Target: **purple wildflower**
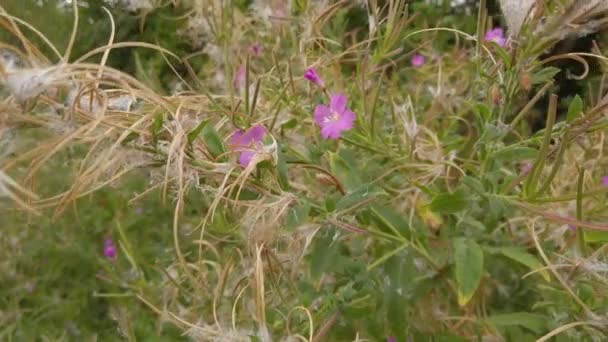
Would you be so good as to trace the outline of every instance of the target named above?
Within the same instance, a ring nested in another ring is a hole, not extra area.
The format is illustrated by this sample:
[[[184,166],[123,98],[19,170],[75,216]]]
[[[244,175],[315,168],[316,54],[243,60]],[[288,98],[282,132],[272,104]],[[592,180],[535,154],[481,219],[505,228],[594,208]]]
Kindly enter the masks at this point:
[[[105,257],[112,260],[116,259],[117,255],[117,249],[112,239],[106,239],[104,243],[104,246],[103,253]]]
[[[330,105],[328,106],[322,104],[316,106],[314,113],[314,119],[321,128],[321,134],[324,139],[339,139],[344,131],[352,129],[354,122],[356,118],[356,114],[347,108],[347,97],[343,94],[336,94],[331,96]]]
[[[603,178],[602,176],[602,182],[603,186],[604,186],[608,187],[608,176],[604,176]]]
[[[414,67],[421,67],[426,62],[426,58],[422,55],[420,54],[416,54],[412,57],[411,62]]]
[[[387,342],[398,342],[397,338],[395,336],[391,336],[387,338]]]
[[[506,46],[506,38],[505,38],[503,29],[499,27],[498,27],[486,32],[485,39],[487,41],[496,42],[499,46],[504,47]]]
[[[233,83],[234,89],[239,90],[245,87],[246,79],[246,69],[245,65],[241,65],[243,66],[240,66],[234,77]]]
[[[250,163],[255,153],[261,150],[263,146],[262,142],[266,133],[265,127],[261,125],[256,125],[245,131],[240,130],[234,133],[231,139],[231,147],[234,152],[240,152],[239,163],[242,167],[246,168]]]
[[[249,51],[253,56],[258,57],[263,54],[264,49],[263,45],[259,43],[257,43],[250,46]]]
[[[306,70],[306,71],[303,77],[322,88],[326,87],[325,86],[324,82],[319,75],[316,70],[312,67],[311,67]]]

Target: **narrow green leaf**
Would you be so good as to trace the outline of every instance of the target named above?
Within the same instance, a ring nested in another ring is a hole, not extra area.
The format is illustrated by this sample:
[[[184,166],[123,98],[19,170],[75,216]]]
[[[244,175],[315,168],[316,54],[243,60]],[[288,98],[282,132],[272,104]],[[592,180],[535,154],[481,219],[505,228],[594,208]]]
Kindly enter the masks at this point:
[[[209,122],[209,120],[203,120],[191,131],[188,133],[187,138],[189,144],[192,144],[196,139]]]
[[[535,159],[538,154],[538,150],[533,148],[518,146],[511,146],[504,148],[497,151],[493,154],[494,159],[506,161],[518,161]]]
[[[318,280],[324,273],[332,270],[339,266],[340,257],[339,252],[339,242],[334,240],[335,231],[333,229],[324,231],[322,235],[317,238],[310,255],[310,259],[311,275],[313,279]]]
[[[455,253],[454,257],[455,265],[455,273],[458,295],[458,302],[460,306],[466,305],[474,295],[480,283],[483,273],[483,252],[480,246],[474,241],[467,238],[456,238],[453,242]]]
[[[434,197],[429,206],[431,211],[439,213],[449,214],[458,212],[463,210],[467,208],[468,204],[468,200],[466,195],[463,190],[458,190],[452,193],[446,193],[440,194]]]
[[[532,84],[538,84],[545,83],[550,80],[561,71],[561,69],[554,67],[545,67],[539,71],[534,74],[532,78]]]
[[[478,179],[471,176],[465,176],[462,180],[465,185],[466,185],[470,188],[477,193],[481,195],[485,194],[485,190],[483,185]]]
[[[502,60],[504,64],[506,69],[510,68],[512,60],[511,58],[511,54],[504,48],[498,45],[494,45],[494,50],[497,54]]]
[[[280,187],[287,192],[290,188],[288,174],[288,166],[286,162],[285,156],[282,149],[279,143],[277,148],[278,152],[278,157],[277,166],[278,176],[278,180]]]
[[[460,336],[448,333],[444,333],[439,335],[433,340],[436,342],[471,342],[468,340]]]
[[[410,228],[408,222],[398,213],[390,208],[377,206],[373,206],[371,210],[374,215],[378,220],[380,225],[384,231],[388,231],[396,236],[403,236],[409,239],[410,233]]]
[[[584,232],[584,238],[586,242],[594,243],[599,242],[608,242],[608,232],[604,231],[589,230]]]
[[[130,132],[121,143],[123,145],[125,145],[134,140],[138,138],[139,136],[139,134],[135,132]]]
[[[225,146],[222,139],[218,133],[212,125],[205,125],[202,129],[202,136],[205,143],[209,151],[214,158],[226,152]]]
[[[526,328],[532,331],[537,334],[539,334],[546,330],[546,322],[548,321],[547,317],[541,315],[524,312],[517,312],[515,313],[501,314],[493,315],[487,318],[488,322],[496,326],[521,326]]]
[[[567,115],[567,122],[569,123],[573,121],[582,114],[583,108],[583,102],[580,96],[576,95],[569,105]]]
[[[243,188],[238,194],[238,198],[235,197],[237,196],[232,196],[232,198],[238,199],[240,201],[252,201],[261,198],[261,194],[246,188]],[[236,195],[236,193],[233,194]]]
[[[505,247],[500,249],[501,254],[507,257],[528,267],[532,270],[542,269],[544,265],[533,255],[522,249],[514,247]],[[549,273],[545,270],[539,272],[540,274],[546,281],[550,281]]]
[[[290,209],[288,215],[287,214],[286,226],[288,229],[292,229],[296,228],[306,222],[310,214],[311,205],[307,200],[303,200],[303,201],[294,207]]]
[[[351,207],[361,202],[366,201],[378,196],[386,195],[386,192],[381,188],[377,186],[373,185],[365,184],[354,190],[343,197],[336,203],[336,210],[342,210]]]
[[[384,282],[383,293],[384,304],[386,305],[386,315],[385,321],[393,332],[397,333],[403,330],[403,322],[407,321],[407,309],[410,303],[410,296],[416,284],[413,280],[417,278],[419,275],[415,266],[414,259],[410,253],[400,253],[389,258],[383,266],[384,273],[389,281]]]
[[[282,124],[281,125],[281,130],[286,131],[294,128],[297,126],[298,120],[294,118],[293,118]]]
[[[158,140],[158,136],[159,136],[163,126],[164,120],[164,116],[160,113],[156,115],[152,124],[151,131],[153,137],[153,141],[156,143]]]
[[[162,85],[158,75],[161,73],[150,71],[155,69],[156,64],[154,59],[147,58],[143,59],[138,51],[134,51],[135,73],[138,79],[158,93],[164,93]]]
[[[337,153],[329,153],[329,161],[331,170],[334,174],[342,183],[348,192],[354,191],[356,189],[362,184],[361,180],[355,167],[349,163]]]
[[[303,14],[307,11],[308,7],[308,0],[295,0],[292,9],[293,14],[296,16],[302,15]]]

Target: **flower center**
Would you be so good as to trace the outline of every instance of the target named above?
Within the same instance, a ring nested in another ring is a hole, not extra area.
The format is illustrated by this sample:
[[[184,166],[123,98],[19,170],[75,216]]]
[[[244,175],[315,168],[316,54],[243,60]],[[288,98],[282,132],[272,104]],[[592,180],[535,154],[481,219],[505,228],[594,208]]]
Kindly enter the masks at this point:
[[[324,122],[327,123],[335,122],[339,121],[340,118],[337,112],[333,111],[332,112],[330,116],[325,117]]]

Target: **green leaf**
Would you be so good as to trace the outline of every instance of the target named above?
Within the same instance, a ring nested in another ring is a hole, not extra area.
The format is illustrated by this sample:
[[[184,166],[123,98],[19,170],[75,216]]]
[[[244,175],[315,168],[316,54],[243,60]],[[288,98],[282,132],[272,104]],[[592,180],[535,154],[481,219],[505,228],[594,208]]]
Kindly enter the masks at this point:
[[[366,185],[361,186],[343,197],[336,203],[336,209],[341,210],[345,209],[362,202],[372,199],[377,196],[386,195],[386,192],[381,188],[377,186],[373,185],[366,184]]]
[[[123,145],[125,145],[134,140],[138,138],[139,136],[139,134],[135,132],[130,132],[121,143]]]
[[[474,107],[475,112],[483,122],[484,122],[491,118],[492,114],[490,109],[484,104],[480,103],[476,103]]]
[[[152,124],[151,131],[153,137],[153,141],[156,143],[158,140],[158,136],[159,136],[163,126],[164,120],[164,116],[160,113],[156,115]]]
[[[337,153],[329,153],[329,161],[331,170],[334,174],[342,183],[348,192],[353,191],[361,186],[362,182],[358,175],[358,170],[349,163]]]
[[[340,267],[339,241],[334,241],[335,229],[324,230],[321,236],[317,238],[311,253],[310,258],[311,275],[313,279],[318,280],[324,273]]]
[[[508,127],[501,125],[494,124],[490,123],[486,123],[484,126],[482,135],[479,139],[479,144],[489,143],[493,143],[499,141],[503,139],[509,131]]]
[[[541,315],[524,312],[517,312],[515,313],[501,314],[493,315],[487,318],[488,322],[496,326],[521,326],[526,328],[532,331],[537,334],[539,334],[546,330],[546,322],[548,321],[547,317]]]
[[[154,60],[147,58],[142,58],[140,53],[138,51],[134,51],[135,71],[138,80],[142,81],[146,85],[153,89],[158,93],[164,93],[159,76],[158,78],[159,73],[152,70],[156,70]]]
[[[190,132],[189,132],[187,136],[188,144],[192,144],[196,139],[209,122],[209,120],[203,120]]]
[[[286,226],[288,229],[292,229],[296,228],[306,222],[310,214],[311,205],[308,200],[303,200],[298,205],[290,209],[287,218]]]
[[[414,259],[410,253],[400,253],[388,259],[383,268],[388,281],[384,282],[383,294],[383,298],[386,309],[386,317],[384,321],[387,323],[393,333],[399,337],[404,339],[403,333],[405,333],[405,329],[403,329],[404,322],[408,319],[407,315],[409,303],[408,302],[412,295],[412,291],[416,283],[412,280],[417,278],[418,273],[414,263]]]
[[[434,212],[447,214],[454,213],[461,211],[467,208],[468,204],[468,200],[466,195],[464,191],[461,189],[451,193],[446,193],[440,194],[434,197],[431,202],[429,206],[430,210]]]
[[[561,69],[554,67],[545,67],[539,71],[534,74],[532,78],[532,84],[539,84],[548,82],[550,80],[561,71]]]
[[[519,146],[511,146],[504,148],[497,151],[493,154],[494,159],[498,159],[506,161],[518,161],[535,159],[538,153],[538,151],[532,148]]]
[[[494,45],[494,50],[503,61],[504,64],[506,69],[509,69],[511,65],[512,60],[511,59],[511,54],[505,49],[498,45]]]
[[[304,14],[307,11],[308,7],[308,0],[295,0],[293,4],[292,10],[293,14],[297,16],[300,15]]]
[[[294,128],[297,126],[298,120],[294,118],[293,118],[282,124],[281,125],[281,130],[289,130]]]
[[[240,201],[249,201],[256,200],[260,198],[261,198],[261,194],[253,191],[246,188],[243,188],[238,194],[238,198],[236,198]],[[232,196],[233,199],[236,196]]]
[[[226,149],[222,139],[218,133],[212,125],[205,125],[202,129],[202,136],[205,143],[209,151],[214,158],[226,152]]]
[[[370,209],[374,215],[378,220],[381,227],[385,228],[383,230],[398,236],[400,235],[409,238],[410,234],[410,228],[408,223],[402,216],[402,215],[387,207],[374,206]]]
[[[584,232],[584,237],[586,242],[594,243],[601,242],[608,242],[608,232],[604,231],[589,230]]]
[[[285,156],[282,149],[280,144],[278,142],[277,152],[278,150],[277,172],[278,170],[278,179],[281,189],[288,191],[290,188],[288,174],[288,166],[286,162]]]
[[[458,302],[460,306],[466,305],[474,295],[480,283],[483,273],[483,252],[480,246],[473,240],[466,238],[456,238],[453,242],[455,253],[454,257],[455,265],[455,273],[458,295]]]
[[[499,250],[503,255],[530,268],[531,270],[535,270],[543,268],[544,266],[535,256],[522,249],[514,247],[504,247]],[[545,270],[539,272],[542,277],[547,281],[550,281],[549,273]]]
[[[470,342],[470,341],[460,336],[448,333],[437,335],[434,341],[437,342]]]
[[[326,200],[325,201],[325,207],[327,212],[333,212],[336,208],[336,200],[334,196],[327,196]]]
[[[576,95],[569,105],[567,115],[567,120],[565,120],[569,123],[573,121],[582,114],[583,108],[583,102],[580,96]]]
[[[485,194],[485,190],[483,185],[478,179],[471,176],[465,176],[462,180],[462,182],[470,188],[477,193],[481,195]]]

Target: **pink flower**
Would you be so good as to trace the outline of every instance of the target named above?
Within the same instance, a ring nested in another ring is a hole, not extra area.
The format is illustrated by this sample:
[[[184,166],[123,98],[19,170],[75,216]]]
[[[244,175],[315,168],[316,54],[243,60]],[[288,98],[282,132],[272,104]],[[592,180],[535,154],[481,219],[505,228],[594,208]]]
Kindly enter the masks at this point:
[[[245,87],[246,79],[246,69],[245,65],[241,65],[238,70],[234,76],[233,85],[236,90],[239,90]]]
[[[414,67],[420,67],[426,62],[426,58],[422,55],[420,54],[416,54],[412,57],[411,62]]]
[[[264,48],[262,44],[258,43],[251,45],[249,49],[249,50],[251,54],[252,55],[256,57],[260,56],[263,52]]]
[[[604,176],[603,178],[602,176],[602,184],[607,187],[608,187],[608,176]]]
[[[331,96],[331,98],[329,107],[322,104],[316,106],[314,113],[314,119],[321,128],[321,134],[324,139],[339,139],[344,131],[352,129],[354,122],[356,118],[356,114],[347,108],[347,97],[343,94],[336,94]]]
[[[245,168],[250,164],[251,160],[256,152],[260,152],[262,150],[263,146],[262,142],[266,133],[265,127],[261,125],[254,125],[246,131],[241,130],[234,133],[231,139],[230,145],[232,150],[240,153],[239,160],[239,165]]]
[[[506,46],[506,39],[504,35],[504,32],[502,28],[498,27],[486,32],[485,39],[487,41],[496,42],[499,46],[504,47]]]
[[[106,239],[104,243],[104,246],[103,253],[106,258],[113,260],[115,260],[117,256],[117,249],[112,239]]]
[[[322,88],[326,87],[325,86],[324,82],[319,75],[315,69],[311,67],[307,69],[303,77]]]
[[[387,338],[387,342],[398,342],[396,337],[395,336],[391,336]]]

